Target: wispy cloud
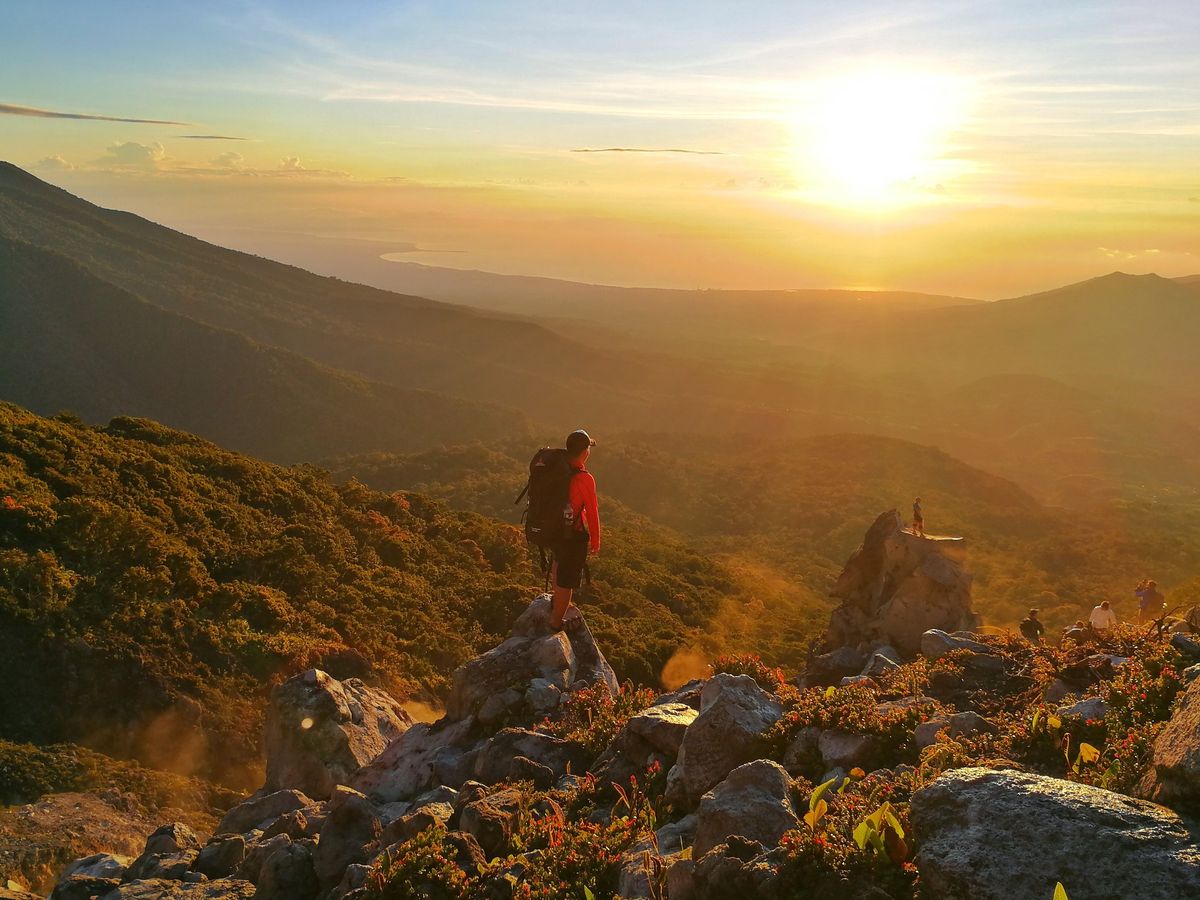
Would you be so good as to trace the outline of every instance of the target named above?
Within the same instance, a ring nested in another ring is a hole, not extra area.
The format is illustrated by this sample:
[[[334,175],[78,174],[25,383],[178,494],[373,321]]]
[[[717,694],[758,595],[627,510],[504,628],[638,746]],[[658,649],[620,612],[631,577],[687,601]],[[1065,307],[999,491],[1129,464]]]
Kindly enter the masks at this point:
[[[571,153],[647,153],[652,154],[661,153],[707,155],[724,155],[722,151],[718,151],[678,148],[651,148],[629,147],[610,147],[606,148],[583,148],[571,149]]]
[[[199,134],[177,135],[177,137],[182,139],[203,140],[232,141],[247,141],[251,140],[250,138],[238,136]]]
[[[181,121],[134,118],[56,111],[39,108],[13,104],[0,103],[0,114],[40,118],[55,118],[62,119],[103,121],[138,124],[151,124],[177,126],[187,126],[195,124]]]

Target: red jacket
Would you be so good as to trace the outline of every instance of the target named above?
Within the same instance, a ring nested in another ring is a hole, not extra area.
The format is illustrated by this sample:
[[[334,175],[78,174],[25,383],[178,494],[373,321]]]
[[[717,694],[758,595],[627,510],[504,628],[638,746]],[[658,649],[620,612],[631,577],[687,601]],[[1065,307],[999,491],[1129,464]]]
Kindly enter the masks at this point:
[[[585,517],[591,552],[598,552],[600,545],[600,524],[596,484],[594,477],[581,465],[576,465],[577,475],[570,480],[569,497],[576,529],[582,531],[585,523]]]

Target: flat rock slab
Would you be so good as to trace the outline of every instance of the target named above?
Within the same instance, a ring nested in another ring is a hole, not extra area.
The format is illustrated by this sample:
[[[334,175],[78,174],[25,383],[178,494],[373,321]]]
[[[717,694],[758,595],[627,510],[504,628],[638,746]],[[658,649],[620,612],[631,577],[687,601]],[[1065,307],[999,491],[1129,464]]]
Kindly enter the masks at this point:
[[[1200,895],[1200,831],[1166,808],[1091,786],[1015,771],[966,768],[948,772],[914,795],[911,810],[921,881],[929,895],[948,900],[1010,900],[1053,897],[1056,882],[1062,882],[1071,900],[1172,900]]]

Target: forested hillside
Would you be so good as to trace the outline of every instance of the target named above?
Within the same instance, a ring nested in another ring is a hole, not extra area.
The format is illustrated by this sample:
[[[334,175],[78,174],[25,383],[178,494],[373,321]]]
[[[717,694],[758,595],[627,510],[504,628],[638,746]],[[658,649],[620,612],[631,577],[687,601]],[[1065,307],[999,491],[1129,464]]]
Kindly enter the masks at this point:
[[[977,606],[992,624],[1014,625],[1031,605],[1041,606],[1053,624],[1068,624],[1105,596],[1125,608],[1133,585],[1148,573],[1167,586],[1186,580],[1200,568],[1200,523],[1155,504],[1132,501],[1115,504],[1107,516],[1091,516],[1045,507],[1013,483],[964,464],[938,450],[898,440],[865,435],[834,435],[800,439],[697,439],[671,435],[603,440],[589,467],[595,472],[603,494],[695,541],[737,569],[753,572],[761,593],[780,583],[805,589],[809,596],[825,596],[846,558],[857,547],[863,525],[884,509],[899,507],[905,516],[915,494],[922,497],[930,530],[967,537]],[[381,489],[407,488],[445,499],[460,508],[511,517],[511,495],[519,486],[529,447],[515,441],[489,447],[471,446],[405,456],[380,454],[340,460],[331,465],[340,478],[354,475]],[[769,610],[768,622],[786,621],[795,613],[788,608]]]
[[[43,743],[71,740],[158,766],[242,784],[257,759],[264,691],[274,682],[308,666],[382,681],[392,693],[435,705],[449,673],[468,657],[499,640],[540,585],[518,528],[416,494],[376,492],[354,481],[337,486],[317,468],[272,466],[144,419],[121,418],[99,428],[69,419],[46,419],[6,403],[0,406],[0,594],[0,738]],[[641,518],[615,510],[594,592],[584,597],[593,626],[612,647],[610,654],[620,676],[656,684],[662,667],[675,652],[705,638],[724,603],[738,601],[738,574]],[[789,631],[794,655],[815,632],[815,607]]]

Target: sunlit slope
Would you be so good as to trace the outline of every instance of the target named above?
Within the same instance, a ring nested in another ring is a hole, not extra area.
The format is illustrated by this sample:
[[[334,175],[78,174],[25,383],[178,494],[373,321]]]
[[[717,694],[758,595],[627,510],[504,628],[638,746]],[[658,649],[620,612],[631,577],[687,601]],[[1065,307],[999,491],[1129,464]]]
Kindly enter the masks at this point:
[[[579,422],[579,416],[612,425],[693,427],[714,417],[756,428],[782,422],[787,415],[780,397],[759,391],[757,381],[715,371],[704,361],[672,358],[670,345],[659,351],[631,351],[589,346],[535,323],[356,285],[208,244],[126,213],[102,209],[42,182],[14,166],[0,163],[0,237],[19,240],[70,259],[98,279],[153,306],[374,381],[408,389],[430,390],[521,409],[538,421],[554,423],[557,430]]]
[[[525,427],[521,414],[454,397],[378,384],[316,364],[296,354],[259,344],[239,334],[208,325],[148,303],[62,255],[0,236],[0,397],[49,414],[66,409],[93,420],[136,412],[203,434],[237,448],[278,460],[299,461],[330,453],[384,446],[419,449],[449,440],[513,434]]]
[[[697,440],[688,436],[612,437],[600,445],[591,465],[603,495],[694,540],[711,551],[804,586],[816,596],[825,596],[842,564],[861,539],[863,525],[885,509],[898,507],[905,516],[915,495],[923,498],[928,527],[938,533],[959,534],[968,538],[979,606],[992,621],[1015,622],[1033,602],[1050,610],[1052,620],[1073,619],[1099,595],[1122,601],[1132,572],[1154,571],[1163,585],[1183,581],[1200,569],[1200,518],[1164,519],[1165,510],[1152,504],[1120,503],[1099,514],[1078,514],[1045,507],[1011,481],[974,468],[935,448],[871,435],[834,435],[790,440],[735,438]],[[514,442],[405,456],[378,455],[339,461],[335,470],[384,489],[403,487],[430,493],[461,507],[513,519],[512,498],[521,483],[527,448]]]

